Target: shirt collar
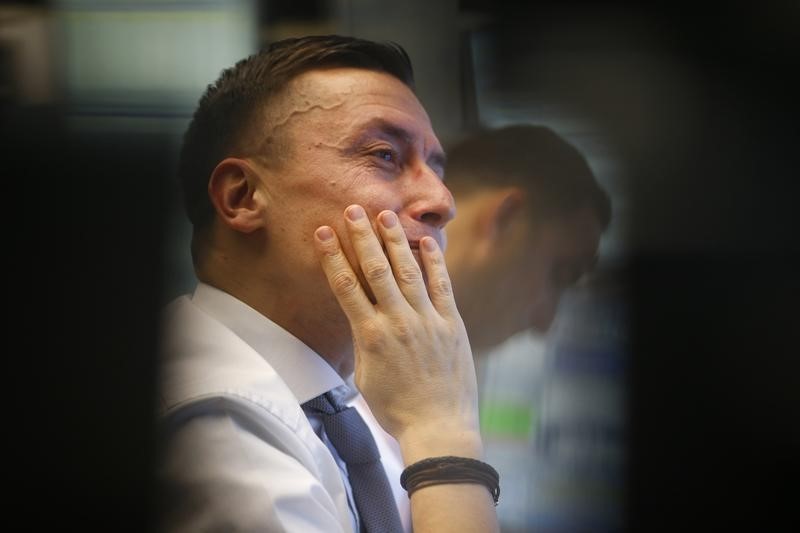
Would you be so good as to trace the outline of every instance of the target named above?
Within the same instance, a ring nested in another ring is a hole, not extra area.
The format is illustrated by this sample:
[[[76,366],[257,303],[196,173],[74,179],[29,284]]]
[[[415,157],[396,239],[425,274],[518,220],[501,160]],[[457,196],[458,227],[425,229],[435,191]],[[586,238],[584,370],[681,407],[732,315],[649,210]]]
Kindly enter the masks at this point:
[[[251,307],[227,293],[207,284],[199,283],[192,297],[192,302],[231,330],[267,361],[284,381],[299,402],[303,403],[334,388],[346,386],[344,381],[324,359],[293,335]]]

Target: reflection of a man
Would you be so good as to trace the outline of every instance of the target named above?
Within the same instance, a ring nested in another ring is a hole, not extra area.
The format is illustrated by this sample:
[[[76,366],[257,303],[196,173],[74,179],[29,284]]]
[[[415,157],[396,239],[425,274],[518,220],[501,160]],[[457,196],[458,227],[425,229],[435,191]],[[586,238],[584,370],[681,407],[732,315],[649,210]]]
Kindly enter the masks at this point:
[[[447,260],[460,312],[466,324],[472,346],[476,353],[488,350],[515,333],[530,328],[540,333],[546,332],[553,321],[561,295],[594,266],[600,237],[610,222],[611,208],[609,197],[599,186],[584,157],[572,146],[547,127],[518,125],[478,133],[463,140],[448,151],[447,182],[456,199],[459,214],[447,227],[448,241]]]

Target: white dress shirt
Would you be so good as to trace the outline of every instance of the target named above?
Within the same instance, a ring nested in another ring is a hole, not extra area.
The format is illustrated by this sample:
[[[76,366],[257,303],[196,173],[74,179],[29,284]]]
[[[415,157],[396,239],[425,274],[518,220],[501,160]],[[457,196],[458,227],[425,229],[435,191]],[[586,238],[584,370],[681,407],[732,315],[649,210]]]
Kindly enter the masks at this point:
[[[338,374],[305,344],[239,300],[208,285],[200,284],[191,298],[181,296],[166,308],[160,376],[161,407],[165,445],[159,474],[163,489],[164,527],[167,531],[244,531],[343,532],[358,531],[357,515],[351,509],[345,467],[326,446],[321,424],[308,420],[299,405],[329,390],[346,386]]]

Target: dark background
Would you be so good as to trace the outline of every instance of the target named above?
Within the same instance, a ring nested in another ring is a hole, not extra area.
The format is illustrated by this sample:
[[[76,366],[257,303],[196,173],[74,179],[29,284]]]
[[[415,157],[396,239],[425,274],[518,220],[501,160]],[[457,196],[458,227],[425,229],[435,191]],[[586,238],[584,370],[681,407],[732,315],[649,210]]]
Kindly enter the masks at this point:
[[[615,143],[627,169],[631,244],[626,276],[630,297],[632,347],[628,402],[630,418],[626,523],[629,531],[703,531],[718,530],[785,531],[797,522],[793,506],[800,448],[797,321],[800,296],[797,201],[798,83],[791,74],[800,64],[800,48],[794,36],[800,12],[797,8],[724,6],[706,12],[683,7],[642,9],[586,3],[572,5],[494,8],[500,19],[496,32],[498,86],[523,87],[539,70],[550,76],[537,79],[537,90],[592,117]],[[684,80],[679,84],[654,66],[660,62],[674,65]]]
[[[495,45],[497,84],[522,88],[538,70],[557,73],[538,82],[537,90],[561,99],[601,124],[617,147],[629,175],[632,239],[627,267],[633,339],[629,394],[630,421],[627,515],[628,531],[737,529],[785,532],[795,520],[799,433],[797,318],[800,295],[797,206],[798,84],[792,78],[800,62],[800,8],[763,4],[746,8],[630,8],[608,3],[519,4],[473,1],[460,3],[462,11],[484,14]],[[92,136],[70,133],[59,105],[25,108],[8,98],[1,101],[0,154],[4,181],[6,312],[7,442],[5,486],[13,496],[7,513],[35,530],[49,527],[141,532],[151,528],[155,497],[153,481],[157,315],[161,285],[161,257],[172,164],[166,141],[157,135]],[[689,80],[679,86],[647,69],[649,58],[668,58]],[[653,99],[633,101],[626,89],[633,82]],[[691,87],[691,99],[671,91],[676,87]],[[568,56],[561,69],[542,68]]]

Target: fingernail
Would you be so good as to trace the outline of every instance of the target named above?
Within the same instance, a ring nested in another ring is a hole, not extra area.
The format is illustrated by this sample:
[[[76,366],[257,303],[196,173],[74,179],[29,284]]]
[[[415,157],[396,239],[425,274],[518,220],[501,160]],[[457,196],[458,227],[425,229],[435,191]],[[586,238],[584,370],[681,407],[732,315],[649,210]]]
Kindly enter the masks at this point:
[[[391,228],[395,226],[398,221],[398,219],[395,213],[390,211],[388,211],[381,214],[381,221],[384,227]]]
[[[319,240],[323,242],[331,240],[333,237],[333,233],[330,227],[324,226],[316,229],[316,235]]]
[[[348,218],[352,221],[356,221],[361,219],[365,216],[365,212],[363,208],[357,205],[352,205],[347,210],[347,214]]]
[[[434,239],[430,237],[426,237],[421,240],[422,244],[426,251],[432,252],[436,250],[436,243]]]

